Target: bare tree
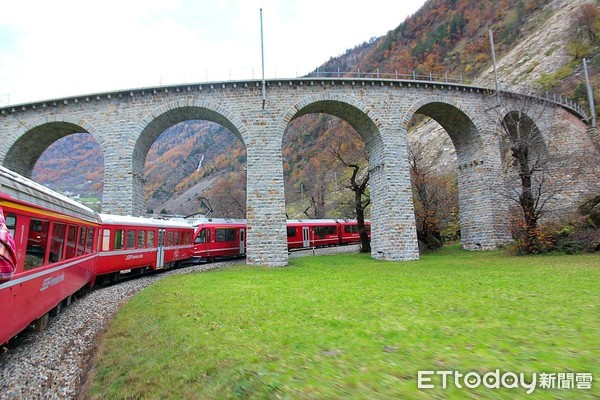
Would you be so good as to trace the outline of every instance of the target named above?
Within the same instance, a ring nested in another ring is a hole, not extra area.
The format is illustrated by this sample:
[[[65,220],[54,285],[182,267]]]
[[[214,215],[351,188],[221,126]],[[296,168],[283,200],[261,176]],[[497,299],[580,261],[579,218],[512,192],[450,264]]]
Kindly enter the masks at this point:
[[[568,157],[551,155],[543,138],[550,136],[552,113],[545,103],[527,95],[513,95],[509,97],[499,96],[499,106],[494,109],[498,112],[498,126],[497,133],[500,138],[500,148],[507,180],[506,190],[499,193],[518,206],[522,220],[518,223],[517,238],[519,251],[529,253],[537,253],[546,245],[542,242],[539,227],[540,218],[545,214],[548,205],[560,192],[564,186],[556,184],[556,177],[570,170],[572,179],[577,174],[572,172],[577,168],[576,161]]]
[[[338,148],[330,147],[331,154],[334,154],[341,163],[352,170],[352,174],[347,185],[343,185],[354,192],[354,206],[356,213],[358,231],[361,239],[361,252],[370,253],[371,249],[368,233],[365,227],[365,212],[370,203],[370,197],[368,192],[369,182],[369,173],[357,162],[351,162],[347,161]],[[363,153],[365,160],[367,155]]]
[[[414,195],[416,198],[415,211],[417,222],[417,237],[425,244],[428,249],[432,249],[439,248],[442,244],[442,239],[439,226],[440,222],[437,211],[440,198],[440,186],[435,184],[433,176],[434,172],[432,165],[426,159],[424,145],[422,142],[417,141],[415,142],[409,142],[408,150],[409,156],[409,164]]]

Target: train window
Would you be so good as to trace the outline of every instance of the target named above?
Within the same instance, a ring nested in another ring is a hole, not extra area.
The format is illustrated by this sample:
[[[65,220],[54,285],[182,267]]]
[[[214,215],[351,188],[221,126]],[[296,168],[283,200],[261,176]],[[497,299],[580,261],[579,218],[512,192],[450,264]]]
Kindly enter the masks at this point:
[[[114,231],[114,249],[121,249],[123,248],[124,230],[118,229]]]
[[[24,265],[24,269],[27,270],[43,265],[46,251],[47,242],[49,227],[49,223],[50,222],[32,219],[30,221],[29,231],[27,241],[26,256]]]
[[[337,234],[336,233],[336,227],[335,225],[332,225],[328,226],[320,226],[314,227],[314,231],[313,231],[315,236],[320,236],[318,237],[323,238],[327,235]]]
[[[148,231],[148,237],[147,239],[148,247],[154,247],[155,231],[151,230],[152,231]]]
[[[88,229],[87,238],[86,248],[85,252],[91,255],[93,246],[94,238],[94,233],[95,229],[94,228],[90,228]]]
[[[110,248],[110,229],[104,229],[103,232],[102,247],[102,251],[108,251]]]
[[[198,234],[195,239],[194,244],[206,243],[207,241],[207,229],[202,229]]]
[[[77,249],[77,256],[83,255],[85,251],[85,245],[86,239],[87,227],[80,227],[79,238]]]
[[[52,229],[50,248],[50,255],[49,262],[57,262],[63,260],[64,256],[63,251],[63,246],[65,239],[66,225],[61,223],[54,223]]]
[[[220,229],[215,229],[215,241],[218,242],[234,241],[235,239],[235,230],[234,228],[222,229],[224,228]]]
[[[173,231],[169,231],[168,234],[167,244],[168,246],[172,246],[174,244],[173,239],[174,233]]]
[[[175,231],[174,234],[174,245],[180,245],[180,233],[179,231]]]
[[[287,227],[287,237],[295,237],[297,233],[296,228],[297,227]]]
[[[127,241],[126,248],[131,249],[135,247],[136,230],[128,230],[127,233]]]
[[[139,230],[138,232],[137,243],[137,247],[140,248],[144,248],[145,246],[145,237],[146,231],[142,230]]]
[[[191,244],[192,240],[192,236],[191,232],[187,231],[184,234],[184,244],[187,245]]]
[[[356,225],[345,225],[344,230],[345,233],[358,233],[358,226]]]
[[[15,238],[16,217],[14,214],[13,214],[6,214],[5,219],[6,225],[12,237]]]
[[[77,240],[78,226],[69,225],[67,232],[67,243],[65,251],[65,259],[69,259],[75,257],[76,253]]]

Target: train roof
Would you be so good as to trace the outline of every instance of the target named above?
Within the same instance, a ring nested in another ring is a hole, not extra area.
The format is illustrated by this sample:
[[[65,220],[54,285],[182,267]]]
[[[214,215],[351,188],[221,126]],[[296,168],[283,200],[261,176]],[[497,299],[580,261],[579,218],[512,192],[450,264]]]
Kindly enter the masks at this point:
[[[125,216],[100,213],[100,218],[104,224],[122,225],[141,226],[163,227],[168,228],[185,228],[189,229],[191,227],[189,223],[187,223],[170,219],[163,219],[144,217]]]
[[[73,217],[80,218],[88,221],[101,223],[98,213],[80,203],[16,173],[4,167],[0,166],[0,192],[4,193],[14,199],[20,201]]]
[[[208,218],[202,217],[204,218],[184,218],[185,221],[195,227],[202,225],[211,224],[233,224],[244,225],[247,223],[246,219],[222,218]]]
[[[355,223],[358,221],[355,219],[294,219],[286,221],[289,223],[300,224],[327,224],[348,223]],[[365,224],[366,223],[370,222],[367,220],[365,220]]]

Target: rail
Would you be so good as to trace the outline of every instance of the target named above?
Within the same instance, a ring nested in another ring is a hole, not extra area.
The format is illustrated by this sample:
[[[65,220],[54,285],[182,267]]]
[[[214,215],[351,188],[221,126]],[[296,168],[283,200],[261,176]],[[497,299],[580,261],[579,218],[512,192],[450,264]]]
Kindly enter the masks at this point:
[[[330,78],[385,79],[425,82],[467,85],[473,85],[482,86],[475,80],[462,75],[456,76],[435,74],[431,72],[424,74],[415,70],[411,73],[399,73],[397,69],[393,73],[387,72],[382,72],[378,69],[373,72],[364,72],[359,69],[352,71],[345,72],[338,69],[338,72],[322,71],[318,69],[306,75],[306,77],[319,78]],[[502,92],[524,95],[553,103],[569,109],[580,115],[588,123],[589,118],[583,107],[579,104],[561,95],[547,91],[541,92],[529,86],[518,86],[502,82],[507,89],[500,91]],[[519,90],[513,90],[516,86]]]

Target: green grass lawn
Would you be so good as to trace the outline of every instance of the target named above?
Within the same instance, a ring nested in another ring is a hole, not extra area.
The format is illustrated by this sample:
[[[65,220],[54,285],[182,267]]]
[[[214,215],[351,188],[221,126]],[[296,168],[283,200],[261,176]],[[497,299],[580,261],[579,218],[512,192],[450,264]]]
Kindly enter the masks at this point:
[[[142,291],[118,313],[101,342],[90,393],[92,398],[183,398],[222,399],[233,398],[346,399],[479,398],[599,398],[600,392],[600,259],[598,255],[514,257],[498,252],[473,253],[449,248],[415,262],[381,262],[364,255],[341,255],[291,259],[288,268],[230,267],[210,272],[169,277]],[[532,373],[593,373],[593,389],[551,390],[538,388],[528,397],[524,387],[509,389],[458,389],[451,378],[446,389],[441,389],[441,375],[432,376],[433,389],[417,389],[418,370],[476,372],[481,375],[497,369],[503,372],[525,373],[529,383]]]

